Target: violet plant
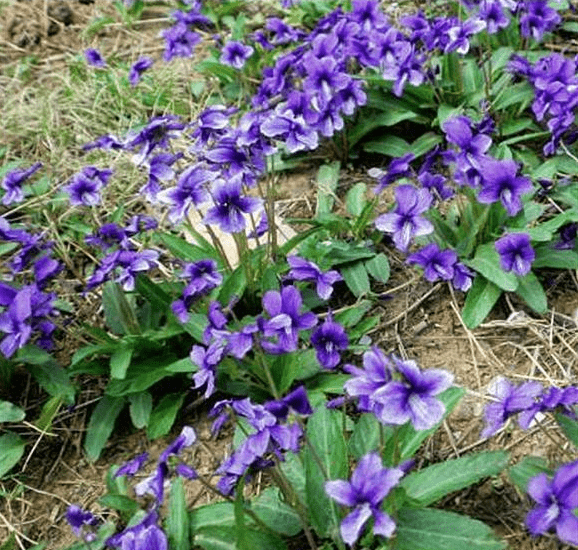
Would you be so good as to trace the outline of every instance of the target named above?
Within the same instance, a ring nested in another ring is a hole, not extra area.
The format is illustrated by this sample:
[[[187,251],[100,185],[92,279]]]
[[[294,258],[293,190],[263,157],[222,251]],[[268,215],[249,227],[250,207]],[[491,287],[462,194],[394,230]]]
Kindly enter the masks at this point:
[[[415,13],[394,26],[374,0],[354,0],[334,9],[302,1],[290,13],[312,27],[302,30],[292,19],[270,18],[261,29],[247,35],[247,19],[230,17],[239,6],[190,1],[171,14],[174,25],[163,32],[165,61],[192,57],[204,34],[219,30],[211,58],[199,64],[199,70],[220,80],[227,105],[216,98],[191,122],[171,114],[153,117],[123,136],[103,135],[84,149],[129,157],[143,178],[138,197],[156,216],[131,215],[122,205],[102,224],[85,232],[85,243],[96,261],[81,290],[102,295],[104,327],[86,327],[94,342],[76,351],[67,375],[105,375],[109,384],[91,416],[84,447],[90,460],[98,458],[123,410],[127,407],[132,423],[153,439],[169,433],[185,401],[211,403],[215,433],[228,421],[235,422],[235,448],[203,485],[223,500],[188,512],[183,484],[201,478],[193,466],[180,461],[183,449],[195,443],[194,430],[188,427],[159,457],[152,473],[130,489],[122,479],[142,471],[148,457],[137,456],[109,475],[107,504],[120,512],[122,531],[107,523],[95,533],[95,516],[77,508],[68,509],[68,521],[89,547],[182,549],[234,544],[238,548],[286,548],[286,539],[302,535],[308,548],[372,547],[422,549],[424,540],[435,540],[433,548],[454,548],[455,538],[493,550],[505,545],[479,520],[430,507],[447,494],[499,473],[508,466],[507,452],[483,452],[415,469],[414,457],[423,441],[437,430],[463,393],[444,369],[421,369],[413,360],[390,355],[361,339],[380,319],[369,313],[376,283],[387,284],[390,270],[382,233],[431,281],[446,281],[467,294],[463,315],[469,327],[481,323],[504,291],[515,292],[539,313],[546,309],[545,292],[534,270],[540,267],[577,268],[575,229],[578,214],[574,183],[565,185],[558,172],[573,174],[575,60],[536,51],[537,43],[561,21],[559,13],[542,1],[467,5],[452,15]],[[0,352],[24,362],[29,340],[46,347],[55,328],[56,298],[44,291],[60,269],[49,244],[4,220],[1,237],[9,244],[17,284],[3,284]],[[319,168],[316,214],[309,229],[280,244],[271,172],[295,155],[306,154],[324,144],[340,158]],[[561,540],[574,544],[575,464],[571,463],[552,476],[540,475],[525,485],[537,506],[526,522],[534,536],[555,529]],[[570,389],[539,398],[537,388],[503,385],[487,415],[489,436],[511,415],[523,411],[527,416],[558,407],[567,413],[576,403]],[[58,187],[70,207],[92,216],[116,175],[111,167],[89,165]],[[368,175],[378,181],[370,200],[365,182],[356,185],[345,195],[346,215],[332,213],[341,164],[358,149],[391,157]],[[50,408],[70,399],[72,385],[50,361],[39,362],[31,351],[28,362],[56,387]],[[2,184],[4,205],[22,200],[21,182],[36,171],[7,173]],[[273,485],[254,499],[244,497],[243,486],[261,471],[269,472]],[[151,63],[144,58],[132,65],[126,81],[137,90]],[[388,213],[376,213],[380,193],[393,184],[396,203]],[[12,447],[21,455],[25,444],[11,432],[1,442],[3,450]],[[21,410],[4,406],[1,419],[22,419]],[[106,75],[105,60],[91,51],[89,62]],[[544,165],[535,144],[548,136],[543,154],[556,155]],[[411,144],[394,135],[401,130],[420,135]],[[344,307],[338,298],[347,289],[357,301]],[[544,194],[536,186],[544,179],[556,180]],[[188,390],[163,393],[165,381]],[[137,13],[143,2],[116,8]],[[227,252],[226,236],[238,255],[235,261]],[[573,416],[562,415],[571,435]]]

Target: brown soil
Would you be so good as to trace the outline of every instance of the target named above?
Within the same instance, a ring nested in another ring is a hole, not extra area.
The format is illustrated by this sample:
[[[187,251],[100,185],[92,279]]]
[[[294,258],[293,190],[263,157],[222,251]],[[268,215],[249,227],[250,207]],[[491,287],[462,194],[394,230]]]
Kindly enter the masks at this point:
[[[483,449],[509,449],[515,462],[529,453],[555,460],[568,460],[567,452],[559,442],[564,441],[553,426],[549,426],[549,439],[538,428],[523,432],[514,426],[489,440],[479,439],[487,384],[499,374],[519,380],[534,379],[559,385],[575,384],[578,359],[578,284],[575,273],[558,273],[548,288],[551,312],[543,317],[536,316],[513,297],[504,298],[484,325],[472,331],[465,328],[458,317],[464,298],[444,285],[430,285],[418,277],[392,249],[388,250],[393,277],[381,290],[390,297],[374,310],[382,317],[379,326],[368,334],[373,344],[404,357],[415,358],[424,368],[441,367],[454,373],[456,382],[469,390],[466,396],[435,436],[426,443],[418,456],[421,463],[431,463]],[[62,549],[75,541],[64,519],[65,508],[73,502],[104,516],[107,512],[97,502],[105,492],[104,479],[109,468],[147,449],[153,457],[187,424],[195,427],[201,442],[184,456],[202,473],[209,474],[230,448],[230,433],[225,433],[216,440],[209,437],[209,422],[203,409],[194,409],[179,418],[179,427],[168,437],[151,443],[140,430],[116,431],[99,461],[93,464],[84,459],[82,441],[89,414],[102,392],[100,380],[84,380],[76,408],[59,412],[50,434],[36,433],[31,425],[20,427],[28,442],[22,465],[0,483],[3,496],[0,506],[0,544],[12,530],[21,549],[45,540],[48,550]],[[38,67],[48,68],[66,56],[97,44],[103,53],[129,51],[135,37],[161,51],[155,38],[163,22],[144,23],[138,33],[128,31],[121,25],[109,25],[87,44],[80,33],[95,17],[117,13],[108,0],[97,0],[93,3],[30,1],[13,2],[1,12],[4,23],[0,30],[0,71],[14,66],[26,56],[38,57]],[[489,522],[514,550],[551,550],[563,548],[554,538],[530,539],[522,525],[528,502],[504,477],[486,481],[444,499],[442,506]],[[315,196],[313,188],[314,170],[280,179],[280,203],[284,217],[308,217],[314,212]],[[31,410],[38,410],[43,395],[30,388],[30,382],[24,375],[13,398]],[[188,487],[189,502],[200,504],[215,498],[193,482]],[[338,194],[342,198],[348,185],[363,178],[370,183],[364,174],[344,173]],[[145,13],[145,19],[155,20],[164,16],[165,9],[156,7]]]

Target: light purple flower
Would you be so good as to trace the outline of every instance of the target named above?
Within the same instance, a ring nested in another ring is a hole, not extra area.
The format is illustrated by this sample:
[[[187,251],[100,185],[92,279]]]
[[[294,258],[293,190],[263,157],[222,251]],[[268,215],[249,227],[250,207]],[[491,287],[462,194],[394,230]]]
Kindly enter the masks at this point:
[[[274,338],[274,341],[263,340],[261,344],[266,351],[275,354],[287,353],[297,349],[299,331],[311,329],[318,322],[314,313],[308,312],[301,314],[302,302],[301,294],[296,287],[290,285],[282,288],[280,292],[272,290],[265,293],[263,297],[263,309],[269,314],[269,319],[259,318],[258,323],[264,338]]]
[[[297,256],[288,256],[287,261],[291,268],[287,275],[287,279],[300,280],[305,280],[315,282],[316,286],[316,292],[321,299],[326,300],[330,298],[333,291],[333,284],[343,280],[342,276],[335,270],[331,270],[323,273],[318,266],[313,262]]]
[[[480,435],[483,437],[489,437],[496,433],[505,423],[510,416],[531,409],[535,403],[535,399],[541,394],[543,387],[537,382],[526,382],[516,386],[504,377],[499,376],[490,386],[488,393],[497,400],[485,407],[484,415],[486,426]]]
[[[162,34],[165,39],[166,45],[163,59],[168,62],[174,57],[191,57],[193,54],[193,50],[197,43],[201,42],[201,36],[197,33],[190,30],[185,22],[179,21],[173,26],[163,31]]]
[[[445,412],[445,406],[436,396],[450,387],[453,382],[453,375],[447,371],[440,369],[429,369],[425,371],[420,370],[415,361],[409,360],[404,361],[393,356],[393,360],[397,370],[403,377],[403,381],[392,381],[376,391],[372,397],[375,404],[374,408],[377,419],[384,424],[391,424],[400,425],[410,421],[416,430],[426,430],[432,428],[442,419]]]
[[[424,269],[424,278],[430,282],[434,282],[438,280],[452,280],[455,272],[454,270],[457,260],[457,254],[451,249],[440,250],[438,245],[434,243],[430,243],[417,252],[410,255],[407,259],[407,263],[411,265],[413,264],[418,265]]]
[[[401,178],[409,176],[411,173],[410,163],[415,157],[413,153],[409,152],[399,157],[393,158],[385,170],[374,168],[370,169],[368,173],[372,177],[378,179],[378,184],[374,189],[374,193],[378,194],[389,184]]]
[[[524,233],[511,233],[502,237],[495,242],[495,248],[500,256],[500,264],[503,270],[507,272],[513,271],[516,275],[523,276],[529,273],[531,269],[531,265],[535,258],[535,252],[530,243],[530,238],[528,234]]]
[[[388,538],[392,536],[395,530],[395,523],[389,515],[381,510],[381,504],[392,488],[396,486],[405,473],[401,468],[384,468],[380,457],[375,451],[362,457],[351,476],[351,481],[341,480],[326,481],[325,490],[328,496],[340,504],[354,509],[342,520],[340,527],[340,533],[344,542],[353,546],[360,536],[368,520],[373,516],[374,522],[373,533]]]
[[[224,46],[220,58],[221,63],[232,67],[239,70],[243,68],[247,60],[251,57],[254,52],[253,48],[238,41],[229,41]]]
[[[500,160],[488,159],[480,162],[480,166],[482,175],[482,187],[478,194],[477,199],[480,203],[489,204],[500,201],[510,216],[516,215],[522,208],[521,195],[531,192],[533,188],[531,181],[525,177],[517,177],[518,164],[513,160]]]
[[[148,459],[149,456],[147,452],[145,452],[129,460],[119,467],[115,473],[113,477],[116,478],[122,476],[127,476],[132,477],[141,470]]]
[[[23,182],[29,178],[33,174],[42,167],[42,163],[38,162],[26,169],[15,169],[8,172],[2,181],[1,187],[6,191],[2,199],[2,204],[6,206],[15,203],[21,202],[24,198],[24,192],[21,187]]]
[[[527,514],[525,522],[532,535],[536,536],[554,530],[561,541],[567,544],[578,546],[578,517],[574,514],[578,504],[578,460],[560,467],[550,480],[544,472],[530,479],[528,486],[528,494],[539,505]]]
[[[168,543],[166,535],[158,525],[159,518],[157,512],[154,510],[147,514],[141,522],[133,526],[126,528],[121,532],[106,539],[106,545],[112,547],[124,550],[168,550]]]
[[[427,189],[417,189],[411,185],[399,185],[395,190],[396,206],[393,212],[379,216],[375,221],[375,226],[380,230],[389,233],[393,233],[393,240],[397,248],[406,253],[413,238],[431,233],[434,229],[433,224],[421,215],[430,208],[433,198]]]
[[[206,399],[214,393],[216,376],[216,368],[223,358],[225,349],[224,344],[218,343],[212,343],[206,350],[203,346],[195,345],[191,348],[190,356],[191,362],[199,368],[193,376],[194,388],[199,389],[205,386],[204,398]]]

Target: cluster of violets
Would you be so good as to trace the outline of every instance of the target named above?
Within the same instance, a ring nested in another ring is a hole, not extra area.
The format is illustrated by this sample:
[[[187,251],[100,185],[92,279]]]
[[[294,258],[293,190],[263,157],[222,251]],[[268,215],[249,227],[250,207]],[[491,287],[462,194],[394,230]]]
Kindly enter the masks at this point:
[[[504,377],[498,377],[488,390],[494,401],[486,406],[484,414],[486,425],[482,433],[483,438],[492,436],[502,428],[510,418],[517,415],[520,428],[528,429],[535,421],[539,421],[544,414],[557,412],[568,416],[574,420],[578,420],[578,386],[544,388],[540,383],[533,381],[524,382],[516,385]],[[526,517],[526,524],[532,535],[537,536],[554,530],[560,540],[568,544],[578,545],[578,517],[575,512],[578,507],[578,460],[559,467],[550,480],[545,472],[534,477],[528,483],[528,493],[537,505]]]
[[[148,497],[149,503],[145,515],[139,522],[108,538],[105,542],[106,546],[126,550],[167,550],[168,544],[166,535],[159,524],[160,520],[160,509],[165,499],[165,488],[173,476],[179,476],[188,479],[195,479],[199,476],[196,471],[178,457],[185,448],[194,444],[197,438],[194,428],[185,425],[180,435],[163,450],[157,461],[153,473],[143,479],[133,487],[135,495],[140,498]],[[67,509],[66,518],[76,536],[89,543],[96,539],[95,529],[99,523],[98,518],[90,512],[82,509],[76,505],[72,505]],[[126,476],[133,477],[144,468],[150,456],[145,452],[126,462],[115,471],[114,477]]]
[[[31,233],[10,222],[5,216],[0,216],[0,240],[12,247],[11,259],[5,263],[0,284],[0,332],[3,336],[0,341],[0,351],[4,357],[9,358],[20,348],[34,340],[42,349],[50,350],[53,346],[52,337],[56,327],[54,322],[59,313],[55,306],[56,294],[48,290],[52,281],[63,268],[63,264],[53,257],[54,242],[47,240],[46,232]],[[8,172],[2,180],[1,187],[5,192],[1,202],[6,206],[21,202],[25,197],[25,192],[22,186],[42,166],[39,162],[26,169],[15,169]]]

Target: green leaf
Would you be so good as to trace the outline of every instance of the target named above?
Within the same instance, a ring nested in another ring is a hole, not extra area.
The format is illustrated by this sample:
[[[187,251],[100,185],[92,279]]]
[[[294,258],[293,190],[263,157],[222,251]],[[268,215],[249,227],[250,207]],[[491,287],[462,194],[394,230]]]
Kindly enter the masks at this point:
[[[334,318],[336,322],[347,328],[356,326],[371,308],[373,304],[370,300],[362,300],[357,303],[335,314]]]
[[[217,260],[221,260],[218,254],[212,247],[204,248],[192,244],[181,238],[171,234],[166,233],[162,233],[158,236],[165,246],[176,256],[180,259],[189,262],[193,262],[210,258]]]
[[[352,129],[348,133],[348,141],[349,147],[352,147],[360,141],[365,136],[375,129],[382,127],[389,127],[405,120],[426,120],[416,113],[406,109],[401,108],[392,101],[391,105],[387,107],[387,110],[372,117],[361,117]]]
[[[232,503],[228,502],[219,502],[199,507],[192,510],[189,515],[189,521],[191,529],[194,533],[205,527],[234,526],[235,522],[234,507]]]
[[[411,144],[409,151],[413,153],[415,158],[418,158],[431,150],[443,141],[440,135],[430,132],[425,132]]]
[[[18,463],[24,453],[25,443],[18,435],[11,432],[8,432],[1,436],[0,437],[0,479],[12,468]]]
[[[316,182],[317,186],[317,196],[316,217],[331,213],[333,207],[337,185],[339,180],[340,168],[341,165],[339,161],[334,161],[333,163],[321,165],[318,171]]]
[[[340,412],[320,406],[308,420],[307,429],[307,436],[313,448],[305,450],[306,496],[312,525],[319,536],[339,537],[340,514],[334,501],[327,496],[324,489],[325,480],[344,479],[348,477],[348,466],[346,456],[346,445],[342,430],[343,418]]]
[[[113,430],[115,422],[126,402],[125,398],[112,396],[105,394],[98,403],[92,414],[88,425],[84,448],[88,458],[91,461],[95,461],[99,458],[100,454]]]
[[[164,396],[152,412],[150,418],[148,425],[147,434],[148,438],[152,440],[167,434],[173,425],[178,411],[181,407],[185,397],[185,393],[172,393]]]
[[[268,527],[281,534],[287,536],[296,536],[302,529],[301,521],[297,512],[290,506],[280,499],[279,489],[272,487],[266,489],[256,498],[252,502],[251,508]]]
[[[356,423],[352,434],[349,440],[348,445],[350,453],[357,459],[359,459],[366,454],[378,448],[380,441],[380,432],[381,426],[374,414],[362,414]]]
[[[508,464],[508,454],[504,451],[488,451],[474,454],[432,465],[420,471],[411,473],[401,481],[401,485],[405,490],[407,494],[417,506],[424,507],[435,502],[447,494],[467,487],[483,478],[498,475]]]
[[[411,146],[408,142],[401,138],[393,135],[386,135],[379,141],[375,141],[369,142],[363,145],[363,151],[371,153],[379,153],[391,157],[398,157],[402,156],[411,150]]]
[[[526,304],[536,312],[542,314],[548,310],[547,297],[541,284],[535,274],[530,271],[526,276],[519,278],[519,284],[516,292],[526,303]]]
[[[342,265],[339,270],[344,280],[348,287],[355,296],[359,297],[370,292],[370,283],[367,271],[363,263],[364,262],[354,262],[356,263]]]
[[[152,306],[163,311],[168,307],[169,307],[172,301],[171,297],[162,289],[161,285],[152,282],[149,277],[141,273],[138,273],[136,279],[135,286],[135,290],[151,303]]]
[[[131,346],[124,344],[119,345],[110,358],[111,377],[115,379],[124,379],[128,368],[130,364],[134,349]]]
[[[542,246],[535,246],[534,249],[536,254],[536,258],[532,263],[532,268],[545,268],[543,267],[561,269],[578,269],[578,254],[573,250],[560,250],[552,248],[549,244]]]
[[[29,365],[27,369],[41,386],[53,397],[60,397],[69,405],[74,404],[75,396],[75,389],[68,376],[68,372],[55,362],[52,358],[49,363],[37,366],[33,365]]]
[[[306,475],[304,466],[300,458],[300,456],[293,453],[287,453],[284,461],[279,463],[279,467],[294,489],[302,502],[306,502]]]
[[[128,395],[130,416],[134,426],[138,429],[142,429],[148,425],[152,409],[152,397],[150,393],[143,391],[144,392]]]
[[[534,91],[531,85],[527,82],[522,82],[505,87],[503,91],[498,98],[495,99],[493,103],[493,108],[497,110],[503,110],[511,105],[520,104],[519,113],[524,108],[531,103],[534,97]]]
[[[433,509],[412,509],[402,508],[397,518],[396,535],[394,546],[395,550],[503,550],[507,545],[496,538],[491,528],[480,521],[448,511]]]
[[[24,410],[10,402],[6,401],[0,401],[0,422],[19,422],[25,419],[26,414]]]
[[[199,546],[206,550],[286,550],[286,545],[281,539],[271,534],[249,529],[245,529],[245,547],[241,548],[236,543],[236,530],[234,527],[216,526],[210,526],[201,528],[195,532],[194,544]]]
[[[515,291],[518,286],[518,280],[512,272],[506,272],[501,268],[499,255],[492,243],[487,243],[477,247],[475,255],[473,259],[464,263],[483,275],[487,279],[505,291]]]
[[[241,298],[247,286],[246,271],[243,265],[239,265],[233,272],[224,279],[219,292],[218,299],[222,304],[227,304],[234,297]]]
[[[388,259],[386,255],[382,253],[379,253],[371,259],[363,263],[367,271],[373,278],[382,283],[386,283],[389,279],[390,275],[390,267]]]
[[[462,318],[466,326],[471,329],[476,328],[485,319],[492,309],[503,291],[496,285],[479,274],[474,280],[472,286],[468,292],[462,312]]]
[[[166,521],[166,532],[171,550],[189,550],[191,547],[190,541],[189,518],[187,511],[187,506],[182,477],[177,476],[177,478],[171,482],[168,515]]]
[[[131,334],[135,335],[141,332],[133,306],[129,303],[121,287],[117,282],[109,281],[104,284],[102,292],[102,302],[107,326],[114,332],[118,334]]]
[[[358,182],[347,192],[346,199],[346,209],[349,214],[354,217],[359,217],[368,201],[366,197],[367,189],[367,185],[363,182]]]
[[[125,495],[107,494],[102,497],[98,500],[99,504],[104,507],[109,508],[123,512],[127,512],[133,514],[140,508],[137,502]]]
[[[543,457],[529,456],[525,456],[516,464],[510,467],[508,471],[509,477],[519,490],[523,493],[527,492],[528,483],[531,478],[541,473],[551,474],[547,461]]]
[[[236,81],[238,78],[238,71],[232,67],[220,63],[215,61],[206,60],[196,64],[195,69],[205,75],[217,77],[221,81],[230,83]]]
[[[10,535],[8,539],[0,546],[0,550],[15,550],[17,549],[15,533],[14,530]]]
[[[43,405],[41,413],[38,418],[34,423],[39,430],[44,431],[49,431],[52,425],[52,422],[59,410],[63,400],[60,396],[53,396],[46,401]]]
[[[574,446],[578,448],[578,421],[577,421],[562,413],[556,413],[555,417],[563,432],[574,445]]]

